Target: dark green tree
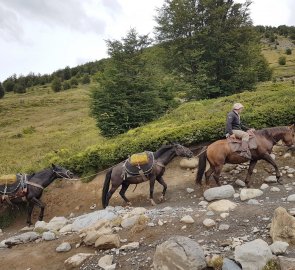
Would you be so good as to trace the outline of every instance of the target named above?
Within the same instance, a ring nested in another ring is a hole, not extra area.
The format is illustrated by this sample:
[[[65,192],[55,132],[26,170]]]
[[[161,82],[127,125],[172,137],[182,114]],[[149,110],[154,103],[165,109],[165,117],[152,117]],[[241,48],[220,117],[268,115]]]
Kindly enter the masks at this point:
[[[71,77],[72,76],[70,67],[69,66],[65,66],[67,67],[63,70],[63,79],[65,80],[69,80]]]
[[[104,71],[98,78],[100,85],[93,93],[92,108],[92,112],[97,121],[97,125],[104,136],[114,136],[141,125],[152,120],[162,114],[167,108],[168,99],[164,99],[160,96],[161,88],[155,79],[152,69],[148,69],[147,61],[143,53],[151,42],[147,35],[139,36],[135,29],[131,29],[122,41],[107,41],[108,53],[111,58]]]
[[[2,99],[4,97],[5,93],[4,89],[1,82],[0,83],[0,99]]]
[[[61,79],[57,77],[55,77],[52,82],[51,85],[52,90],[55,92],[59,92],[61,90],[62,86]]]
[[[165,0],[164,5],[159,9],[156,17],[157,25],[155,29],[156,31],[157,40],[166,48],[167,56],[166,66],[173,72],[188,82],[191,86],[187,96],[190,99],[207,98],[212,98],[223,95],[227,95],[247,89],[252,89],[258,78],[258,69],[267,67],[267,62],[260,60],[263,58],[260,53],[259,40],[259,33],[253,28],[249,13],[249,6],[251,2],[247,1],[243,4],[236,3],[232,0]]]

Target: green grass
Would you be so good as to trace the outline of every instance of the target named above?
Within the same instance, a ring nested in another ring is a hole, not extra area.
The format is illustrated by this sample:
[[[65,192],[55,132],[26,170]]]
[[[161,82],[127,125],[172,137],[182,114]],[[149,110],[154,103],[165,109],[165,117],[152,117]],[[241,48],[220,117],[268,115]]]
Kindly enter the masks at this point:
[[[274,44],[270,44],[268,43],[264,44],[263,49],[262,47],[262,52],[265,57],[273,70],[274,71],[273,76],[277,78],[287,77],[295,77],[295,48],[294,44],[290,43],[292,42],[286,38],[282,37],[278,37],[277,41],[278,41],[279,45],[277,45],[277,49],[275,49]],[[286,58],[286,65],[280,65],[278,64],[278,60],[280,56],[285,56]],[[287,48],[288,48],[292,49],[292,54],[287,56],[285,52]]]
[[[48,87],[30,89],[26,94],[20,94],[6,93],[5,97],[0,102],[0,175],[4,174],[20,172],[26,172],[39,169],[48,166],[47,156],[54,152],[62,153],[66,157],[74,154],[84,149],[88,146],[99,143],[104,141],[95,125],[94,119],[89,116],[90,89],[86,85],[79,88],[55,93]]]

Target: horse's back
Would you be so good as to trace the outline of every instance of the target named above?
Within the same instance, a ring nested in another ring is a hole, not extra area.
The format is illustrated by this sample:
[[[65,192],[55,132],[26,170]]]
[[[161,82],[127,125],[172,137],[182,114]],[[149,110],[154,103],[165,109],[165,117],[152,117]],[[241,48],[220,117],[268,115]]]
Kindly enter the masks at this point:
[[[226,139],[221,139],[223,140],[218,140],[209,145],[207,149],[207,157],[209,161],[212,165],[216,165],[224,163],[227,157],[231,152],[228,142]]]

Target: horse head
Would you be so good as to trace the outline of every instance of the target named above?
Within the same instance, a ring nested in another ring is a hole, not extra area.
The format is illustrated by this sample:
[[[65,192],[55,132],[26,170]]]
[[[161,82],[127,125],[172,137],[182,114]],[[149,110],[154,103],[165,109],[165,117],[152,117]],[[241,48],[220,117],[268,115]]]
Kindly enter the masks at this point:
[[[289,146],[289,148],[293,150],[295,147],[295,126],[294,124],[290,126],[288,126],[288,130],[283,138],[284,143],[288,146]]]
[[[64,168],[58,165],[52,164],[52,169],[55,174],[59,177],[61,178],[65,178],[69,179],[73,178],[74,174],[71,171]]]
[[[295,134],[295,127],[293,123],[292,125],[287,127],[287,132],[284,133],[284,135],[282,139],[286,146],[293,147],[294,147],[295,139],[294,140]]]
[[[179,156],[189,158],[193,157],[193,152],[188,148],[180,144],[176,143],[174,144],[173,145],[173,146],[175,150],[176,155]]]

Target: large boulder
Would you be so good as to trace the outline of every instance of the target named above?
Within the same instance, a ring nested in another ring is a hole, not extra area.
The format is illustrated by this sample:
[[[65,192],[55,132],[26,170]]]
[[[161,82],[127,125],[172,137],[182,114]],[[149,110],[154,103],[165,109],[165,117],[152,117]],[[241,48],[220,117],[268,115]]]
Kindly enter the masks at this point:
[[[234,255],[235,255],[235,260],[241,264],[243,270],[262,270],[269,260],[271,260],[273,257],[271,250],[267,243],[261,239],[257,239],[255,240],[247,243],[243,245],[239,246],[236,247]]]
[[[274,212],[274,216],[272,220],[270,231],[270,235],[272,238],[273,242],[278,241],[283,241],[294,245],[295,243],[295,217],[291,216],[287,211],[286,209],[282,207],[278,207]]]
[[[176,236],[172,237],[163,243],[157,246],[156,251],[154,255],[153,266],[155,270],[188,270],[186,269],[195,270],[200,270],[206,268],[206,263],[204,254],[202,249],[199,244],[189,238],[182,236]]]
[[[235,192],[234,188],[230,185],[225,185],[223,186],[211,188],[207,190],[204,192],[204,196],[207,201],[217,200],[220,199],[232,198]]]

